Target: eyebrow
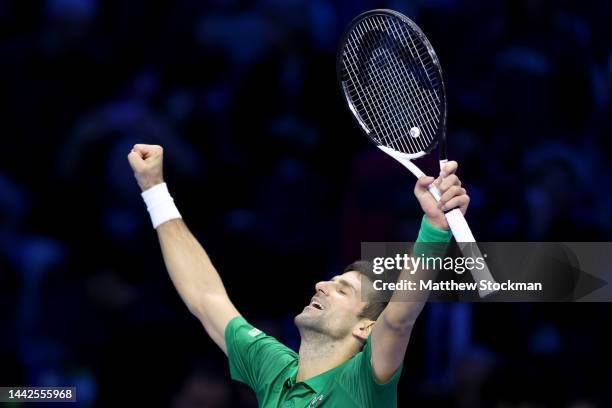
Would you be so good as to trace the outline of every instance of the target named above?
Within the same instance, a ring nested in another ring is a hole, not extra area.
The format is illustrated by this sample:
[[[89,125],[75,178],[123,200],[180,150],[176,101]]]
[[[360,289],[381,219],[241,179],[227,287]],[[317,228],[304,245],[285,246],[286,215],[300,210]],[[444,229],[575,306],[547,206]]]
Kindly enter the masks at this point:
[[[354,293],[357,293],[357,290],[353,284],[352,284],[348,281],[342,278],[340,278],[336,276],[337,277],[332,278],[331,281],[336,282],[336,281],[342,285],[344,286],[348,286],[349,288],[353,290]]]

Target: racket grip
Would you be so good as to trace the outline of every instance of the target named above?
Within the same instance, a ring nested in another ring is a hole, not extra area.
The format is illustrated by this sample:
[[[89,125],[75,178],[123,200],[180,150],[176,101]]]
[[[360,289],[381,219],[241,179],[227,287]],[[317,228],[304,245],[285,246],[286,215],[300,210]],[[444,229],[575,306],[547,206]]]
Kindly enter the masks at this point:
[[[476,241],[464,217],[459,208],[456,208],[452,210],[445,213],[447,221],[455,239],[459,243],[472,243],[476,242]]]
[[[457,208],[445,213],[446,218],[449,225],[457,242],[476,242],[466,221],[463,215],[459,209]],[[438,188],[433,184],[429,184],[428,189],[435,199],[439,202],[441,198],[441,194]]]
[[[459,209],[455,208],[445,214],[448,224],[463,255],[470,258],[474,259],[478,258],[485,259],[476,243],[475,239],[463,215]],[[471,268],[470,272],[474,280],[478,285],[479,296],[482,298],[495,292],[495,290],[480,287],[480,281],[486,281],[492,283],[496,283],[485,261],[484,266],[482,269]]]
[[[463,215],[459,209],[455,208],[445,214],[448,224],[463,255],[474,259],[479,258],[484,258],[468,225]],[[496,283],[485,261],[484,268],[480,270],[473,268],[469,271],[477,285],[481,280]],[[405,160],[392,153],[388,153],[395,158],[406,167],[418,178],[425,174],[409,160]],[[440,191],[434,184],[430,184],[428,189],[436,201],[440,201],[441,197]],[[479,295],[482,298],[497,291],[491,290],[483,289],[478,284]],[[446,161],[440,161],[441,170]]]

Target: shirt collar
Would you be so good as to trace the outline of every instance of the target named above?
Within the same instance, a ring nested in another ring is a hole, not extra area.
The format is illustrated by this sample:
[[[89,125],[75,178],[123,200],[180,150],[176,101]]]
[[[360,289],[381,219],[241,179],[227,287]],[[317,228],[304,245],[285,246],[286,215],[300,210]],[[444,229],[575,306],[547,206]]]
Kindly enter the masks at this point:
[[[324,387],[331,379],[344,365],[348,363],[350,359],[345,362],[333,368],[318,375],[301,382],[301,383],[305,384],[310,388],[316,393],[320,393]],[[285,386],[288,388],[294,387],[296,383],[295,381],[297,374],[298,369],[296,365],[295,371],[291,373],[288,377],[285,382]]]

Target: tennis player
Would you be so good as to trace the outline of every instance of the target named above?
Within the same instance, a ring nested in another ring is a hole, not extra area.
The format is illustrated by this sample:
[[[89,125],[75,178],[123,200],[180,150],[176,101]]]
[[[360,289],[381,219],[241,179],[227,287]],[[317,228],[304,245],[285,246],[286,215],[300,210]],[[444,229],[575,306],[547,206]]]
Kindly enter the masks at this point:
[[[316,283],[312,300],[294,320],[301,337],[299,352],[295,352],[250,324],[233,305],[227,294],[220,276],[202,247],[183,222],[163,179],[163,150],[161,146],[139,144],[127,155],[159,239],[165,263],[173,283],[188,308],[201,322],[208,334],[228,357],[232,379],[245,383],[255,391],[260,407],[361,407],[397,407],[397,386],[412,328],[425,303],[409,302],[369,303],[361,300],[362,275],[368,273],[367,262],[356,262],[330,280]],[[469,198],[456,175],[457,162],[448,162],[435,183],[443,194],[440,207],[426,187],[434,181],[434,177],[422,177],[416,183],[414,193],[425,214],[422,221],[417,242],[448,242],[451,237],[443,210],[458,207],[465,213],[469,203]]]

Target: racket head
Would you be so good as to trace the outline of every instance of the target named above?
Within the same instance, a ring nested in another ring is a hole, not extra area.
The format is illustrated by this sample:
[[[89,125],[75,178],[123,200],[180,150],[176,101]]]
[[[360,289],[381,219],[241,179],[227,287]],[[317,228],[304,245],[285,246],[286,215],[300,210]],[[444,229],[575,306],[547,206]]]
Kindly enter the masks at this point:
[[[429,153],[438,145],[439,159],[446,159],[446,128],[447,106],[442,70],[437,56],[431,44],[421,29],[409,18],[398,12],[386,9],[376,9],[360,14],[351,21],[342,37],[337,54],[336,68],[339,85],[354,119],[368,137],[377,145],[392,149],[409,158],[417,158]]]

